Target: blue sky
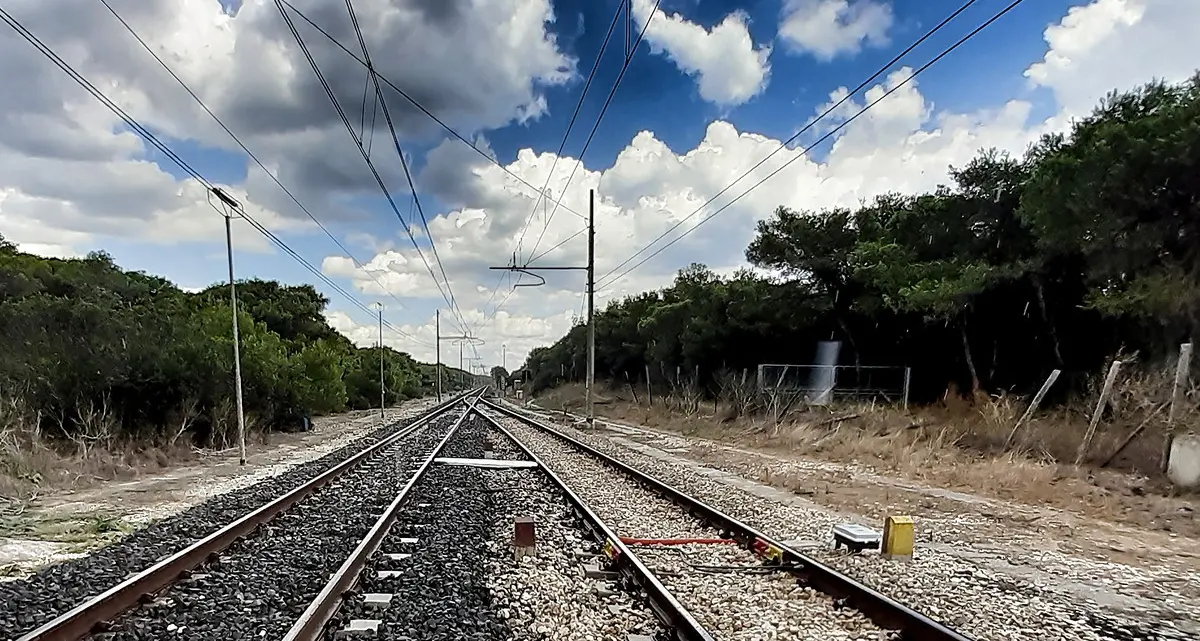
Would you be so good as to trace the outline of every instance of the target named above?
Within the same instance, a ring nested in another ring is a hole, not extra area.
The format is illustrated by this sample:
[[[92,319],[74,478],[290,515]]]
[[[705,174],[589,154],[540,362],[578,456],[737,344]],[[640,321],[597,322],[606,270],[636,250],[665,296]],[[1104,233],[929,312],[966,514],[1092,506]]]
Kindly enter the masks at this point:
[[[957,2],[906,0],[664,0],[567,192],[573,207],[582,212],[587,187],[598,188],[605,209],[598,217],[598,259],[605,271],[773,149],[750,138],[706,141],[714,121],[773,140],[784,140],[810,120],[838,87],[854,87],[961,4]],[[946,164],[965,161],[983,143],[1020,149],[1070,108],[1091,104],[1099,94],[1156,76],[1180,75],[1191,60],[1161,70],[1149,54],[1111,80],[1103,72],[1105,55],[1125,38],[1127,58],[1138,59],[1138,29],[1164,29],[1192,9],[1166,0],[1029,0],[923,74],[914,87],[882,102],[873,117],[847,126],[835,153],[828,142],[748,201],[647,266],[607,296],[664,284],[674,270],[693,260],[735,269],[754,224],[776,204],[816,208],[866,199],[883,190],[929,188],[944,176]],[[380,296],[374,280],[333,266],[325,272],[364,304],[384,301],[389,321],[423,336],[435,308],[446,306],[326,100],[312,91],[313,77],[270,2],[188,5],[187,11],[127,3],[128,17],[189,82],[359,261],[372,264],[393,294]],[[498,161],[539,187],[546,174],[519,150],[552,155],[557,149],[618,2],[554,1],[552,22],[543,21],[542,3],[487,2],[459,15],[446,3],[447,18],[389,13],[383,1],[358,0],[375,61],[387,76],[428,99],[461,133],[490,147]],[[417,189],[453,288],[474,330],[489,341],[485,357],[498,360],[495,343],[511,343],[516,354],[556,339],[577,310],[582,279],[578,274],[553,275],[547,289],[520,289],[508,298],[499,328],[479,324],[509,291],[490,292],[498,275],[486,266],[506,262],[531,201],[508,178],[427,123],[403,119],[399,132],[417,177],[433,162],[427,152],[439,145],[455,153],[436,165],[451,179]],[[317,267],[343,252],[282,195],[113,21],[100,14],[74,32],[60,24],[62,48],[83,42],[92,55],[78,61],[86,75],[116,78],[132,89],[134,113],[210,181],[232,186],[292,248]],[[130,217],[157,217],[124,233],[98,233],[87,224],[53,226],[40,219],[23,221],[0,209],[6,236],[49,253],[105,249],[126,267],[161,274],[188,288],[224,279],[223,239],[216,214],[201,226],[189,218],[204,213],[204,206],[141,212],[133,199]],[[623,25],[619,25],[563,153],[577,156],[622,65]],[[314,283],[314,277],[286,255],[241,243],[236,256],[238,276]],[[900,64],[916,68],[1008,4],[1008,0],[980,0]],[[410,196],[380,117],[372,156],[380,164],[402,216],[415,225]],[[329,78],[361,87],[363,71],[310,31],[308,42]],[[848,38],[833,55],[820,53],[825,32],[852,33],[852,13],[869,6],[891,15],[884,26]],[[788,14],[798,6],[829,8],[842,24],[817,25],[809,40],[784,35]],[[759,89],[722,102],[702,91],[707,73],[711,92],[754,74],[755,54],[769,72]],[[372,319],[326,285],[317,284],[349,319],[343,331],[364,341]],[[560,211],[541,248],[548,248],[580,227],[580,222]],[[296,3],[352,45],[334,13],[315,2]],[[170,178],[186,199],[186,175],[158,153],[142,154]],[[249,116],[273,110],[304,125],[272,132]],[[923,130],[965,140],[951,149],[915,141],[912,134]],[[582,259],[582,236],[545,261]],[[82,217],[106,195],[71,198]],[[76,87],[57,83],[64,105],[87,96]],[[58,71],[31,56],[30,72],[51,78]],[[323,187],[332,166],[354,185]],[[544,99],[542,114],[522,122],[519,113]],[[129,169],[141,159],[114,154],[113,165]],[[702,143],[715,152],[702,159],[685,157]],[[552,182],[564,183],[571,160],[560,163]],[[577,67],[568,80],[554,71],[573,59]],[[271,73],[272,53],[292,65]],[[999,113],[1011,101],[1021,103],[1016,117]],[[418,245],[432,263],[428,238],[419,233]],[[524,247],[542,230],[540,217],[532,225]],[[357,98],[342,96],[348,111],[358,114]],[[621,152],[631,153],[628,170],[616,165]],[[235,238],[256,234],[239,221]],[[388,104],[399,111],[404,101],[392,94]],[[941,121],[942,114],[960,115],[965,121]],[[1057,46],[1065,53],[1051,60],[1046,53]],[[1081,87],[1080,75],[1099,78]],[[1048,26],[1060,35],[1048,44]],[[640,131],[653,134],[633,145]]]
[[[588,166],[608,167],[638,131],[649,130],[679,154],[696,146],[711,121],[724,118],[742,129],[775,138],[787,138],[828,99],[829,92],[840,86],[854,87],[956,8],[961,3],[902,0],[893,5],[897,23],[890,36],[891,46],[864,50],[860,55],[825,62],[804,56],[774,56],[771,81],[764,93],[747,103],[730,109],[708,104],[698,96],[694,81],[643,42],[585,156]],[[1020,73],[1044,53],[1043,28],[1074,4],[1069,0],[1044,0],[1028,3],[987,29],[922,75],[922,91],[937,108],[968,111],[1023,97],[1037,101],[1050,110],[1049,97],[1030,88]],[[547,113],[541,118],[483,132],[499,160],[511,163],[519,149],[530,148],[538,152],[557,150],[615,9],[617,2],[555,1],[556,23],[549,28],[565,51],[579,59],[578,77],[568,84],[546,89]],[[177,275],[182,285],[197,286],[224,276],[221,265],[214,264],[212,247],[201,246],[167,254],[141,252],[137,245],[112,244],[108,250],[132,268]],[[682,12],[691,21],[710,29],[735,10],[749,14],[750,32],[756,42],[771,42],[778,27],[780,3],[773,0],[748,2],[664,1],[660,7],[669,13]],[[619,23],[563,153],[576,158],[622,66],[623,25]],[[236,183],[245,177],[247,162],[242,155],[186,143],[172,146],[206,175],[218,181]],[[1007,3],[983,1],[964,13],[951,25],[910,54],[911,65],[920,64],[954,42]],[[239,272],[291,282],[312,282],[312,275],[284,256],[238,255]],[[342,236],[357,232],[408,243],[387,201],[371,197],[374,220],[329,226]],[[316,264],[336,247],[321,233],[293,242],[293,247]],[[421,201],[428,215],[440,210],[438,201],[427,196]],[[395,196],[406,219],[410,195]],[[395,303],[389,298],[363,296],[364,302]],[[816,157],[823,155],[827,144],[812,150]],[[342,298],[324,286],[331,298]],[[407,192],[401,182],[395,191]],[[390,145],[386,137],[376,144]]]

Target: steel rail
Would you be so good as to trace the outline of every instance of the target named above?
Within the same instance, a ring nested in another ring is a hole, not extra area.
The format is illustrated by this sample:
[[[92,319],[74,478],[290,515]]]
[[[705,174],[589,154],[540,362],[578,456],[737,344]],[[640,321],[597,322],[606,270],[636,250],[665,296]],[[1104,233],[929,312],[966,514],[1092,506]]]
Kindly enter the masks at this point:
[[[798,578],[803,583],[834,598],[837,605],[860,611],[881,628],[899,631],[902,639],[917,641],[973,641],[969,638],[858,581],[798,551],[708,504],[683,492],[672,486],[538,420],[508,407],[483,399],[484,405],[514,419],[546,432],[624,472],[646,486],[687,508],[692,514],[716,527],[738,543]]]
[[[323,638],[326,627],[342,603],[344,595],[355,586],[363,569],[377,550],[395,522],[410,492],[472,411],[477,411],[474,406],[484,391],[480,389],[475,397],[468,399],[461,396],[453,402],[467,402],[466,409],[443,438],[433,449],[375,523],[283,638],[283,641],[316,641]]]
[[[612,529],[602,521],[586,502],[567,485],[563,479],[542,461],[531,449],[491,416],[479,410],[478,414],[513,441],[516,446],[546,474],[581,515],[599,541],[604,544],[606,552],[620,571],[646,593],[651,608],[663,624],[681,641],[713,641],[714,637],[702,627],[692,614],[676,599],[639,557],[635,555]],[[484,399],[483,403],[495,408],[496,406]]]
[[[132,576],[19,637],[16,641],[75,641],[86,637],[107,622],[145,601],[212,557],[218,554],[345,472],[357,466],[375,452],[408,436],[428,422],[452,409],[461,399],[472,392],[467,392],[432,408],[413,420],[400,431],[379,441],[315,477]]]

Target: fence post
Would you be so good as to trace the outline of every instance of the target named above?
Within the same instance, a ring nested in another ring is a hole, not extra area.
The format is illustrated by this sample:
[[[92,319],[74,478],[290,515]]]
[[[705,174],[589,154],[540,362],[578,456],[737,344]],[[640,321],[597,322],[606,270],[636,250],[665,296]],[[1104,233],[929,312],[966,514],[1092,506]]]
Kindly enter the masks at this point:
[[[903,411],[907,412],[909,399],[911,374],[911,369],[909,366],[905,366],[904,370],[903,393]]]
[[[1055,368],[1048,377],[1031,402],[1027,409],[1015,424],[1007,438],[1004,447],[1005,452],[1009,449],[1020,427],[1031,418],[1032,415],[1040,405],[1050,388],[1061,374],[1061,370]]]
[[[1189,374],[1193,345],[1189,342],[1180,345],[1180,354],[1175,375],[1168,417],[1168,430],[1172,427],[1179,408],[1183,401],[1183,396]]]
[[[1106,377],[1102,390],[1085,436],[1079,447],[1075,461],[1076,467],[1081,463],[1091,442],[1116,378],[1121,366],[1121,361],[1114,360]]]
[[[645,366],[648,401],[648,406],[653,407],[653,396],[651,380],[651,374],[648,362]]]

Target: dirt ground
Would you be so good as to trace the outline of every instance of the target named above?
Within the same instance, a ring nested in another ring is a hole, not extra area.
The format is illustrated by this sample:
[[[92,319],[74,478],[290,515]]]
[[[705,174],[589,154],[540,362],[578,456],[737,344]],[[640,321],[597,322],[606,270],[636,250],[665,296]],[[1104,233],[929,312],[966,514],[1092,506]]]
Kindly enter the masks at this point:
[[[247,445],[247,466],[239,466],[236,449],[201,453],[198,460],[125,481],[97,481],[83,488],[46,492],[29,501],[0,500],[0,578],[19,577],[45,564],[81,555],[91,548],[113,541],[145,523],[176,514],[213,496],[229,492],[282,473],[295,466],[320,457],[343,446],[381,425],[377,410],[355,412],[316,418],[311,431],[304,433],[274,433]],[[389,420],[410,416],[426,409],[433,401],[422,399],[386,412]]]
[[[1155,577],[1156,586],[1141,589],[1146,599],[1161,590],[1175,598],[1200,602],[1200,497],[1156,495],[1139,490],[1142,481],[1106,471],[1063,471],[1057,467],[1012,460],[1011,464],[1033,484],[1050,485],[1021,492],[984,482],[972,488],[964,481],[982,478],[1005,462],[979,459],[974,473],[956,469],[922,473],[928,478],[961,480],[950,488],[901,475],[872,460],[827,460],[790,447],[786,439],[750,437],[736,429],[725,429],[725,438],[704,438],[694,425],[686,432],[607,417],[639,413],[615,403],[597,407],[597,414],[607,418],[596,428],[618,444],[659,457],[675,457],[731,474],[748,481],[788,491],[797,498],[880,530],[887,514],[908,514],[924,525],[918,536],[927,544],[960,546],[983,556],[997,554],[1006,559],[1005,570],[1016,579],[1062,580],[1078,573],[1094,576],[1117,576],[1127,571]],[[564,417],[557,405],[545,407],[549,416]],[[1012,495],[1047,498],[1043,501],[1015,500]],[[1041,561],[1049,555],[1056,560],[1049,564]],[[970,464],[953,458],[954,466]]]

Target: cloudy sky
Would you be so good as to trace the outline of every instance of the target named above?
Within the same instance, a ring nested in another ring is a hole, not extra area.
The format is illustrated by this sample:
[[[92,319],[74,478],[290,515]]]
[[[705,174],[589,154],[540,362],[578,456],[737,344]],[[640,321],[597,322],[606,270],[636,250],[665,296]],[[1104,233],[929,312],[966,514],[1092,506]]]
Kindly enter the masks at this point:
[[[512,288],[517,278],[487,267],[502,264],[577,265],[585,262],[588,193],[595,189],[598,302],[668,283],[678,268],[699,261],[725,273],[740,266],[755,223],[781,204],[804,209],[851,204],[888,190],[929,190],[984,146],[1016,150],[1085,113],[1106,93],[1158,78],[1180,81],[1200,66],[1200,2],[1193,0],[1028,0],[804,155],[802,150],[909,77],[912,72],[1007,6],[1011,0],[979,0],[872,83],[706,207],[700,207],[959,7],[960,0],[673,0],[633,0],[629,31],[645,38],[626,63],[627,29],[623,16],[596,62],[622,0],[352,0],[373,65],[385,79],[386,117],[373,90],[345,2],[290,0],[298,12],[269,0],[107,0],[116,15],[99,0],[3,0],[4,10],[212,184],[221,185],[258,222],[356,300],[323,283],[243,220],[233,221],[238,276],[316,283],[330,298],[329,321],[362,345],[375,341],[375,318],[355,304],[384,303],[387,343],[427,361],[433,358],[435,309],[442,309],[443,333],[477,335],[482,363],[516,366],[532,347],[556,341],[582,310],[583,273],[547,272],[545,286]],[[185,288],[203,287],[225,277],[223,222],[206,188],[138,135],[9,26],[0,26],[0,67],[8,89],[0,94],[0,233],[27,252],[73,257],[103,248],[128,268],[164,275]],[[790,159],[792,164],[699,227],[699,223]],[[623,67],[625,74],[585,154],[584,144]],[[455,137],[395,91],[397,87],[469,142]],[[597,69],[569,137],[562,143],[593,66]],[[390,119],[416,188],[414,197],[388,126]],[[325,80],[319,79],[283,15],[287,15]],[[626,270],[686,231],[691,233],[633,270]],[[665,238],[631,262],[625,259],[672,228]],[[137,40],[136,34],[184,83],[177,82]],[[201,102],[258,158],[253,161]],[[328,96],[326,84],[342,108],[350,131]]]

